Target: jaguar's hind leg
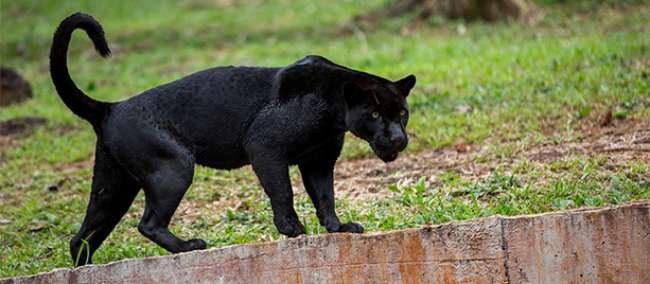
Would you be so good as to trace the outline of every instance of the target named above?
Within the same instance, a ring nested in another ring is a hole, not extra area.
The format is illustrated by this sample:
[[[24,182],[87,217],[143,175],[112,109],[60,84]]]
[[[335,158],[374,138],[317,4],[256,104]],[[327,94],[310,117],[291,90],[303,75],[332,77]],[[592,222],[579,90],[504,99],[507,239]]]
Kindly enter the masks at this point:
[[[156,167],[143,178],[144,182],[143,186],[145,194],[145,211],[138,227],[139,231],[145,236],[167,250],[174,253],[202,249],[206,248],[206,244],[203,240],[195,239],[185,241],[177,237],[169,231],[168,226],[173,215],[185,193],[191,184],[194,171],[194,162],[192,153],[181,146],[175,145],[164,150],[164,154],[155,159],[155,163],[150,163]]]
[[[91,263],[93,254],[114,228],[127,211],[138,192],[140,187],[134,178],[129,175],[105,150],[99,143],[96,149],[94,171],[91,194],[85,217],[79,232],[73,237],[70,243],[71,256],[75,266],[85,265]]]

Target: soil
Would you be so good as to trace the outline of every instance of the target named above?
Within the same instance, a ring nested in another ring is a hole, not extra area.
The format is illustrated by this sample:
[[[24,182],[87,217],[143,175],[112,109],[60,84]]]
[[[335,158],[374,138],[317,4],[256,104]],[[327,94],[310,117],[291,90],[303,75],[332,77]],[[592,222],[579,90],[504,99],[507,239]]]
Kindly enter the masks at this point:
[[[37,117],[22,117],[18,118],[12,119],[6,121],[0,122],[0,153],[7,149],[16,147],[19,143],[20,138],[21,138],[32,133],[35,127],[46,124],[47,120],[45,118]]]
[[[490,155],[490,141],[486,141],[480,145],[468,145],[461,143],[449,147],[412,154],[399,158],[394,162],[386,164],[375,158],[371,158],[348,161],[337,163],[335,185],[337,197],[366,198],[372,196],[391,194],[387,189],[388,185],[394,184],[403,185],[411,185],[417,182],[420,177],[424,177],[427,184],[436,184],[438,174],[451,171],[467,179],[481,179],[487,177],[497,166],[513,164],[523,159],[535,162],[547,163],[577,155],[593,156],[600,155],[606,156],[609,162],[614,165],[634,160],[640,160],[650,164],[650,123],[638,120],[614,120],[605,125],[592,124],[582,129],[580,135],[584,138],[574,141],[538,144],[518,149],[507,158]]]

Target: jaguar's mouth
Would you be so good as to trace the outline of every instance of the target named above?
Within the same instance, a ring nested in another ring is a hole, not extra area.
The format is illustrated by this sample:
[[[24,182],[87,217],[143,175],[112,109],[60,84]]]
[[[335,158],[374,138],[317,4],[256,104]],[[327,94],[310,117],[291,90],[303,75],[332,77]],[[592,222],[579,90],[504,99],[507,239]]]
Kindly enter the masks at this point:
[[[383,161],[388,163],[393,161],[397,158],[399,154],[398,152],[393,152],[395,153],[391,153],[382,157],[380,157]]]
[[[377,147],[371,144],[371,147],[376,156],[377,156],[383,161],[387,163],[396,160],[399,154],[399,151],[386,149],[384,150]]]

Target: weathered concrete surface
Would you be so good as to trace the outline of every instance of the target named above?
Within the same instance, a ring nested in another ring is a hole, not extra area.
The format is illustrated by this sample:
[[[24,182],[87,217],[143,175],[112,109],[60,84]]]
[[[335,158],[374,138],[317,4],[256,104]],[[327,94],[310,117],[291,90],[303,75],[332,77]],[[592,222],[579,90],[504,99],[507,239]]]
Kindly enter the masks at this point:
[[[507,248],[507,263],[509,267],[509,279],[515,283],[650,283],[650,202],[646,202],[602,210],[575,211],[562,214],[552,214],[535,217],[503,218],[503,227]]]
[[[451,223],[433,227],[367,235],[335,234],[304,237],[277,242],[229,247],[175,255],[122,261],[104,265],[58,270],[49,273],[0,281],[4,283],[362,283],[613,283],[650,283],[650,201],[616,207],[510,218],[493,217],[458,223]]]

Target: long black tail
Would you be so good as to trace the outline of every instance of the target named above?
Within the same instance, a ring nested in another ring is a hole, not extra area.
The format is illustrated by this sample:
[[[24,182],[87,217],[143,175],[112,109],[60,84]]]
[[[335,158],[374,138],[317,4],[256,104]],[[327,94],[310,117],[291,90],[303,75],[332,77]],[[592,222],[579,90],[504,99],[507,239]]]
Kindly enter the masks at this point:
[[[81,13],[75,13],[62,21],[54,34],[53,41],[50,53],[50,71],[53,83],[55,85],[57,92],[65,104],[72,112],[90,122],[93,126],[97,126],[105,114],[108,109],[109,103],[97,101],[89,97],[75,85],[69,74],[67,66],[67,52],[72,33],[75,29],[79,28],[85,31],[94,44],[96,50],[104,57],[110,56],[110,51],[107,44],[102,27],[92,16]]]

